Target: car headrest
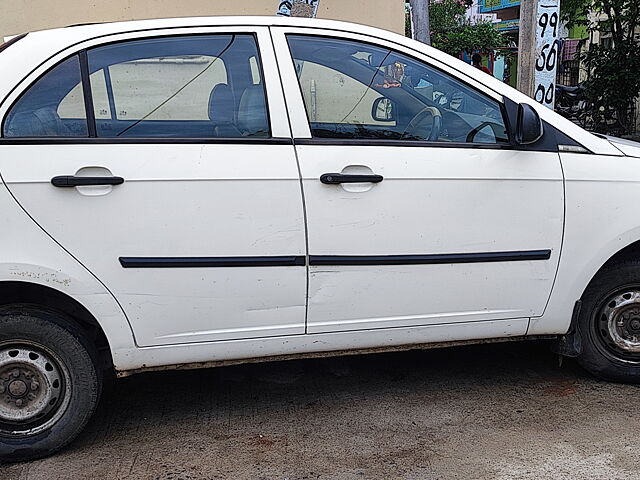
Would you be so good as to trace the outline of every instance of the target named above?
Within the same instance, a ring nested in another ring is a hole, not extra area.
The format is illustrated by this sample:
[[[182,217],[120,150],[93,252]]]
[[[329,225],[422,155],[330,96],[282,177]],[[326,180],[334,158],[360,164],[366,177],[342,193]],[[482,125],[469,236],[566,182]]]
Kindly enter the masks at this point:
[[[264,90],[262,85],[252,85],[245,89],[240,101],[238,116],[238,127],[243,133],[243,135],[248,136],[260,134],[265,137],[269,131],[269,123],[268,121]]]
[[[212,90],[209,97],[209,104],[208,115],[210,120],[216,123],[232,123],[234,119],[235,103],[233,97],[233,93],[230,87],[226,84],[217,84]]]

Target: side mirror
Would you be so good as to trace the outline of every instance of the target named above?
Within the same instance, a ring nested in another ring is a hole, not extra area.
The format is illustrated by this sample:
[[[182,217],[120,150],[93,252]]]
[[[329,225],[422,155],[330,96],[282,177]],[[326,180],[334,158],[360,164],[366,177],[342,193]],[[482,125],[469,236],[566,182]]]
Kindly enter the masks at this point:
[[[391,122],[396,120],[395,105],[393,101],[388,98],[384,97],[380,97],[373,101],[372,110],[372,118],[376,121],[387,122]]]
[[[516,138],[517,143],[525,145],[534,143],[542,137],[543,133],[543,127],[542,122],[536,110],[528,104],[524,104],[520,103],[518,107]]]

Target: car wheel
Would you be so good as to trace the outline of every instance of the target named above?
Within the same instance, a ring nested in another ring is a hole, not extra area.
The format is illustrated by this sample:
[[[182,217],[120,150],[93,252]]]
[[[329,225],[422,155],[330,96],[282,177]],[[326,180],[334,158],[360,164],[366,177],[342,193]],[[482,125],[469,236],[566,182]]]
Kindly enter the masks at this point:
[[[29,460],[49,455],[71,442],[82,430],[95,410],[101,392],[102,376],[97,364],[95,351],[69,320],[57,313],[13,306],[0,310],[0,462],[11,462]]]
[[[582,353],[578,356],[579,363],[591,373],[600,378],[619,382],[640,383],[640,261],[630,261],[613,265],[600,271],[584,292],[578,321],[583,347]]]

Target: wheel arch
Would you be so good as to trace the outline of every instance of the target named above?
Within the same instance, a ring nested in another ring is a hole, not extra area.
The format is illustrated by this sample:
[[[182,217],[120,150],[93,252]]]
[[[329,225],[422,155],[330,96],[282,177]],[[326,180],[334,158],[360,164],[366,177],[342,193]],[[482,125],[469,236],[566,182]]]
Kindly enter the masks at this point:
[[[84,334],[87,340],[95,346],[102,367],[106,370],[115,370],[109,341],[100,323],[88,309],[76,299],[54,288],[36,283],[21,281],[8,281],[0,281],[0,307],[17,304],[24,305],[26,309],[32,308],[58,312],[70,320],[78,330]]]
[[[577,239],[573,239],[574,248],[563,246],[556,280],[547,307],[542,317],[531,317],[527,335],[565,335],[571,332],[573,320],[575,314],[576,302],[580,301],[588,287],[598,274],[616,263],[632,258],[640,258],[640,225],[617,235],[606,235],[610,240],[595,251],[581,244],[576,249]]]
[[[624,299],[632,299],[631,294],[622,295],[626,290],[620,290],[623,285],[629,286],[629,280],[635,285],[632,289],[637,290],[638,272],[640,265],[640,240],[636,240],[611,255],[593,275],[576,301],[568,332],[558,337],[552,344],[552,350],[564,356],[575,357],[584,368],[597,377],[615,381],[640,383],[640,362],[637,355],[637,346],[636,329],[622,333],[618,329],[618,320],[612,330],[612,319],[602,306],[607,306],[611,311],[619,305],[624,305]],[[624,316],[627,322],[635,317]],[[610,301],[617,297],[612,304]]]
[[[622,248],[610,256],[601,266],[592,277],[589,282],[590,283],[594,280],[601,271],[623,261],[635,258],[640,259],[640,240],[637,240]],[[582,293],[584,294],[584,290],[588,287],[588,283]]]

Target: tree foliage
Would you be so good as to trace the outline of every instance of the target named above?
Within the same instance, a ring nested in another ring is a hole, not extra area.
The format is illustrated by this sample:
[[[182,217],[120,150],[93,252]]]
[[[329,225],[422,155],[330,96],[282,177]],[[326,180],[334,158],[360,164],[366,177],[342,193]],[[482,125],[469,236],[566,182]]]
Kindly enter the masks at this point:
[[[430,27],[432,38],[432,45],[437,48],[457,57],[462,52],[482,51],[487,52],[506,46],[506,40],[502,34],[495,29],[491,23],[485,22],[473,24],[466,19],[465,12],[473,0],[440,0],[436,2],[432,0],[430,4]]]
[[[570,29],[575,26],[588,26],[588,19],[592,2],[591,0],[561,0],[560,5],[560,17],[565,26]]]
[[[561,15],[569,26],[584,25],[593,33],[598,33],[603,42],[591,44],[581,58],[588,71],[588,78],[584,83],[589,103],[587,116],[590,120],[589,128],[605,133],[632,133],[635,121],[631,114],[634,104],[640,93],[640,2],[636,0],[562,0]]]

